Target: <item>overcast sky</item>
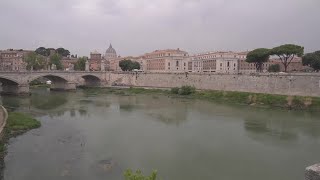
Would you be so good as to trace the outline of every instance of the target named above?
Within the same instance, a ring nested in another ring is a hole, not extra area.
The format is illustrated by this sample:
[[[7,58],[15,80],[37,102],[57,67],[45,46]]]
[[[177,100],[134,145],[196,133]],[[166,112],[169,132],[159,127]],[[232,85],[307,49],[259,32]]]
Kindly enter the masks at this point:
[[[261,47],[271,47],[286,43],[294,43],[304,46],[306,51],[320,50],[320,0],[0,0],[0,49],[16,48],[35,49],[40,46],[57,48],[62,47],[69,49],[74,54],[89,55],[90,51],[97,50],[103,54],[111,42],[119,55],[139,55],[156,49],[173,48],[180,48],[191,53],[221,50],[243,51]]]

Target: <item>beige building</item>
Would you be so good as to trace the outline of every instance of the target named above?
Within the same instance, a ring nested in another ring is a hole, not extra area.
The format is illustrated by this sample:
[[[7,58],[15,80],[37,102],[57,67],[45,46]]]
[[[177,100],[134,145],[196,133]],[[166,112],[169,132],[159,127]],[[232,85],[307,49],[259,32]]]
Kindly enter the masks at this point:
[[[197,54],[193,56],[192,57],[192,72],[227,72],[229,68],[230,72],[235,72],[238,68],[238,62],[235,61],[239,59],[240,59],[240,54],[235,53],[230,51],[228,52],[216,51],[218,52],[212,52]],[[233,66],[232,68],[231,66],[231,62]]]
[[[183,51],[178,48],[178,49],[157,50],[150,53],[145,54],[144,57],[146,65],[145,71],[152,72],[188,72],[188,66],[189,68],[188,62],[190,61],[190,57],[186,51]]]
[[[229,73],[253,73],[257,72],[255,64],[246,62],[246,57],[249,51],[243,52],[233,52],[231,51],[227,52],[223,52],[219,51],[217,52],[213,52],[198,54],[191,57],[192,67],[192,72],[206,72]],[[302,59],[299,57],[295,57],[292,61],[288,67],[288,72],[297,71],[302,71],[306,69],[306,67],[302,65]],[[262,72],[267,72],[270,66],[276,64],[280,64],[280,71],[284,71],[284,67],[279,58],[271,58],[268,62],[264,63],[262,67]]]
[[[29,53],[33,51],[25,50],[21,50],[23,49],[17,50],[10,49],[6,50],[0,51],[0,71],[21,71],[26,70],[26,64],[24,61],[24,57]]]

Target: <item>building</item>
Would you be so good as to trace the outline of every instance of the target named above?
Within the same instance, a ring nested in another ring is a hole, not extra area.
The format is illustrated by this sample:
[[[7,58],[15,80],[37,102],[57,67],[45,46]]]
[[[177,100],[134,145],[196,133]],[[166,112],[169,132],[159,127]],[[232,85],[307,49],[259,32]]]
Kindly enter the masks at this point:
[[[69,57],[62,57],[61,62],[64,70],[73,70],[76,63],[77,63],[78,59],[79,58]]]
[[[106,60],[116,59],[117,58],[117,54],[116,51],[112,46],[112,44],[110,44],[108,49],[106,51],[104,58]]]
[[[120,57],[119,58],[116,51],[112,46],[112,44],[110,44],[108,49],[106,50],[104,58],[105,60],[105,69],[111,71],[121,71],[121,68],[119,67]]]
[[[101,63],[102,57],[101,53],[99,53],[99,52],[95,50],[95,51],[90,53],[89,66],[90,71],[100,71],[101,67]]]
[[[302,62],[302,58],[300,57],[294,57],[291,62],[287,68],[287,72],[304,71],[311,68],[308,67],[306,66],[303,66]],[[280,71],[285,71],[284,65],[283,64],[279,58],[274,58],[276,57],[272,58],[268,61],[272,64],[279,64],[280,68]]]
[[[232,73],[238,71],[238,66],[239,62],[238,61],[240,58],[240,54],[235,53],[230,51],[226,52],[221,51],[217,51],[215,52],[209,52],[205,53],[197,54],[191,57],[191,60],[192,72],[221,72],[225,73],[232,72]]]
[[[0,71],[21,71],[26,70],[26,64],[24,61],[24,57],[29,53],[34,51],[25,50],[21,49],[17,50],[11,49],[6,50],[0,51]]]
[[[190,57],[186,51],[183,51],[178,48],[178,49],[157,50],[150,53],[145,54],[143,57],[145,61],[146,66],[145,67],[145,71],[152,72],[188,72],[188,66],[189,68],[188,62],[190,61]]]
[[[248,51],[243,52],[223,51],[218,51],[214,52],[211,52],[199,54],[192,56],[192,72],[206,72],[229,73],[251,73],[256,72],[256,68],[254,63],[250,63],[246,62],[246,57],[248,53]],[[267,71],[269,66],[274,63],[270,62],[268,62],[263,64],[262,71],[265,72]]]

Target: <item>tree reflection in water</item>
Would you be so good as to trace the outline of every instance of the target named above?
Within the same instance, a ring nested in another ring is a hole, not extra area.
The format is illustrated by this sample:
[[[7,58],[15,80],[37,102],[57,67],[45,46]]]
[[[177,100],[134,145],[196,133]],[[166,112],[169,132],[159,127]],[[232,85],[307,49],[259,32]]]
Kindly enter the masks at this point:
[[[50,93],[49,95],[39,94],[32,94],[30,102],[31,106],[37,109],[44,110],[50,110],[55,109],[67,103],[67,94],[65,93]]]
[[[282,144],[284,140],[285,141],[288,142],[292,142],[296,140],[298,136],[294,130],[287,126],[287,123],[283,120],[274,120],[264,119],[260,117],[247,117],[244,122],[244,127],[247,132],[249,137],[260,142],[269,143],[277,143]]]

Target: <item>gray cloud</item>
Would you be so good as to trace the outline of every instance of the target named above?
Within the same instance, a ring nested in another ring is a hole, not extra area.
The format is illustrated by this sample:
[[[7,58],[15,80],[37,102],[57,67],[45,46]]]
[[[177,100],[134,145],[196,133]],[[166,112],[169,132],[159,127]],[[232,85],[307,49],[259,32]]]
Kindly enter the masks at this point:
[[[318,23],[320,15],[320,1],[316,0],[133,0],[30,0],[26,1],[16,0],[0,0],[0,20],[1,24],[0,43],[0,49],[15,48],[35,49],[40,46],[53,47],[64,47],[70,49],[73,54],[88,55],[90,51],[96,49],[101,52],[105,51],[110,41],[121,55],[138,55],[155,49],[170,48],[182,48],[192,53],[213,50],[245,50],[260,47],[266,47],[270,48],[285,43],[294,43],[305,46],[306,51],[319,50],[320,33],[320,24]]]

